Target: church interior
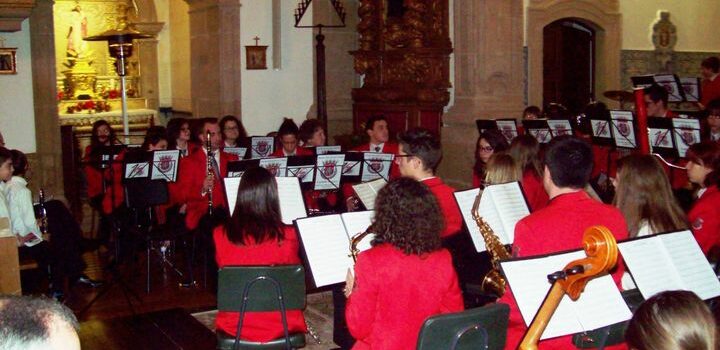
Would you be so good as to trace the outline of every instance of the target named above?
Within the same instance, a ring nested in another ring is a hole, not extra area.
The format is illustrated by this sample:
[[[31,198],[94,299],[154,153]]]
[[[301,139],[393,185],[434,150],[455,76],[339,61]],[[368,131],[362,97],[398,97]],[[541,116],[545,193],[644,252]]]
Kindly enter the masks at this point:
[[[442,141],[442,160],[436,172],[448,185],[461,190],[471,188],[478,132],[476,120],[522,119],[525,107],[564,104],[571,118],[582,114],[587,103],[600,100],[611,110],[636,111],[632,77],[667,73],[682,78],[702,78],[701,61],[720,54],[720,36],[713,30],[720,15],[720,1],[711,0],[218,0],[0,0],[0,129],[6,147],[25,153],[32,173],[27,185],[36,199],[40,189],[50,198],[62,200],[80,225],[84,240],[96,238],[100,217],[89,203],[81,153],[90,143],[94,122],[105,119],[126,144],[140,144],[148,128],[167,125],[174,118],[220,118],[231,114],[241,121],[249,136],[265,136],[277,131],[286,117],[299,124],[308,119],[320,119],[327,135],[327,144],[350,149],[364,142],[366,121],[377,114],[385,116],[392,141],[400,133],[420,126],[431,131]],[[149,242],[117,269],[108,269],[104,254],[93,247],[84,250],[85,275],[107,284],[98,288],[71,288],[64,301],[80,322],[80,340],[83,348],[124,349],[131,348],[186,349],[215,348],[214,319],[219,297],[216,276],[204,269],[195,288],[179,289],[176,266],[166,265],[165,257],[153,260]],[[328,287],[308,291],[305,316],[309,330],[306,349],[340,348],[333,341],[333,289]],[[32,270],[16,271],[13,284],[0,277],[1,293],[42,294],[45,286]],[[703,109],[694,102],[671,103],[670,109],[696,114]]]

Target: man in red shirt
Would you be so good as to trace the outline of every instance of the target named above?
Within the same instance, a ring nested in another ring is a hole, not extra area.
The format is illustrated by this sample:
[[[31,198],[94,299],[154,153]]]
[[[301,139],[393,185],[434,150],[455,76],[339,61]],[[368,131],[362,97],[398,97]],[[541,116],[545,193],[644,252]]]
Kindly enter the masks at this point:
[[[718,77],[720,70],[720,58],[713,56],[705,59],[701,62],[701,74],[703,78],[701,89],[701,98],[700,103],[702,108],[708,107],[709,102],[720,97],[720,80]]]
[[[651,117],[675,118],[679,115],[668,109],[667,105],[668,101],[668,93],[666,89],[654,83],[651,87],[645,88],[644,95],[645,102],[647,109],[647,116]],[[688,180],[686,172],[684,170],[680,170],[663,165],[668,176],[671,182],[672,188],[675,190],[686,188],[688,184]],[[668,160],[680,166],[684,166],[684,161],[680,160]]]
[[[583,189],[589,181],[593,163],[592,150],[589,144],[578,138],[570,136],[562,136],[551,140],[545,155],[545,164],[543,176],[543,184],[550,198],[548,206],[529,215],[516,224],[513,247],[519,257],[525,257],[581,248],[583,232],[589,227],[596,225],[606,226],[619,241],[628,237],[627,224],[621,212],[615,207],[601,203],[589,197]],[[516,349],[527,329],[513,296],[512,292],[509,288],[500,301],[510,305],[511,309],[506,349]],[[540,342],[540,349],[569,349],[574,347],[571,343],[571,335],[547,340]],[[623,271],[622,262],[620,260],[611,275],[619,287]]]

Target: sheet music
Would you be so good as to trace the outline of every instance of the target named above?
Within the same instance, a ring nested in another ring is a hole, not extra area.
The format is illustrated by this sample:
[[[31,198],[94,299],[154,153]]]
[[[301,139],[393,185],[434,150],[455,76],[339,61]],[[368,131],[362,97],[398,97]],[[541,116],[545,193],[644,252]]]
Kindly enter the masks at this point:
[[[371,210],[350,212],[340,214],[349,238],[351,239],[356,235],[365,232],[371,224],[375,214],[375,212]],[[365,236],[357,245],[357,247],[361,252],[371,248],[371,242],[374,238],[376,234],[370,233]]]
[[[591,120],[591,124],[594,137],[611,139],[612,138],[610,130],[609,123],[607,120]]]
[[[129,163],[125,164],[125,179],[143,178],[147,178],[149,176],[150,168],[150,162],[141,162],[137,163]]]
[[[279,177],[283,177],[287,176],[287,157],[283,157],[281,158],[264,158],[259,160],[259,166],[264,168],[268,170],[273,176]]]
[[[224,180],[224,184],[228,205],[230,215],[232,216],[236,205],[239,186],[240,181],[242,177],[225,177]]]
[[[247,148],[245,147],[225,147],[224,146],[223,151],[228,153],[237,155],[239,159],[243,159],[245,156],[247,152]]]
[[[609,274],[589,281],[580,297],[577,301],[572,301],[566,294],[558,306],[541,338],[545,339],[592,330],[623,321],[628,320],[632,315]],[[501,265],[511,287],[515,298],[526,325],[529,325],[542,304],[545,297],[551,286],[547,279],[547,274],[563,269],[569,262],[586,257],[584,250],[534,259],[530,259],[502,262]]]
[[[519,220],[530,214],[529,209],[522,192],[519,182],[512,182],[510,183],[488,186],[485,190],[490,192],[496,209],[499,214],[502,221],[503,229],[508,239],[507,244],[511,244],[514,240],[514,232],[515,226]]]
[[[700,142],[700,121],[696,119],[687,119],[673,118],[672,120],[674,131],[674,139],[680,157],[685,157],[686,154],[689,147],[694,144]]]
[[[317,146],[315,147],[316,155],[321,155],[326,154],[330,152],[341,152],[341,146],[339,145],[334,145],[330,146]]]
[[[515,120],[496,120],[497,129],[498,128],[509,143],[518,135],[517,126]]]
[[[652,149],[657,148],[670,148],[670,149],[674,148],[672,138],[671,129],[653,128],[648,128],[649,135],[650,141],[650,145]]]
[[[682,86],[685,96],[685,100],[689,102],[699,102],[700,90],[699,85],[699,79],[696,77],[680,77],[680,82]]]
[[[354,265],[350,253],[350,243],[341,215],[325,215],[300,219],[295,221],[316,287],[321,287],[345,281],[347,270]]]
[[[308,183],[313,181],[314,175],[315,166],[311,164],[312,165],[306,165],[288,166],[287,169],[286,175],[290,177],[297,177],[303,183]]]
[[[307,214],[298,178],[294,177],[276,177],[275,179],[277,184],[280,209],[283,223],[291,225],[295,219],[307,217]]]
[[[551,134],[550,129],[529,129],[528,132],[540,143],[549,143],[552,138]]]
[[[679,276],[683,283],[684,289],[692,291],[704,300],[720,296],[720,282],[714,272],[690,230],[686,230],[677,233],[658,235],[662,240],[677,271]]]
[[[477,252],[482,252],[486,251],[486,248],[484,240],[474,219],[472,216],[472,209],[475,199],[480,192],[479,187],[467,190],[454,192],[454,195],[465,224],[467,228],[474,245]]]
[[[361,181],[364,182],[374,180],[380,178],[389,179],[389,171],[394,158],[394,154],[383,153],[365,152],[362,170]]]
[[[344,164],[345,156],[344,154],[325,154],[323,155],[318,155],[316,161],[317,173],[315,177],[315,181],[314,190],[334,190],[339,188]]]
[[[612,127],[612,131],[615,141],[616,147],[631,148],[636,148],[637,143],[634,132],[633,119],[633,115],[631,111],[618,111],[614,110],[610,111]]]
[[[180,157],[180,150],[159,150],[153,152],[153,166],[151,178],[153,180],[164,180],[170,182],[176,181],[178,165]]]
[[[376,199],[378,193],[387,183],[384,178],[380,178],[373,181],[365,182],[353,185],[352,186],[354,191],[367,210],[374,210],[375,199]]]
[[[569,120],[547,120],[548,125],[550,128],[553,137],[561,136],[566,135],[572,135],[572,127]]]
[[[256,136],[251,138],[251,159],[265,158],[270,156],[274,150],[274,138],[272,137]]]
[[[660,75],[655,75],[654,78],[655,82],[666,89],[668,93],[668,102],[682,102],[683,99],[678,85],[678,81],[674,75],[670,74],[662,74]]]

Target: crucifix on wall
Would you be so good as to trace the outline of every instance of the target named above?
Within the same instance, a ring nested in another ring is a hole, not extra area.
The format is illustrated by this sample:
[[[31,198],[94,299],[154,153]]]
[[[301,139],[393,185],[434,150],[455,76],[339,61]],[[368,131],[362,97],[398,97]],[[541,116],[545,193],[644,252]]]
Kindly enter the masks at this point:
[[[245,46],[246,50],[246,69],[251,70],[260,70],[267,69],[266,55],[266,51],[268,46],[262,46],[258,45],[260,39],[257,35],[252,39],[255,41],[255,45],[249,45]]]

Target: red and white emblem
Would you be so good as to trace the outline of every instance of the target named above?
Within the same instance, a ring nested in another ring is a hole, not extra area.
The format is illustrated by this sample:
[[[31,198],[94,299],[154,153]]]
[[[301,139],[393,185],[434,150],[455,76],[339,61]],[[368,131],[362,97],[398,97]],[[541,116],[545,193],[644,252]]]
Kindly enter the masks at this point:
[[[369,162],[369,166],[372,171],[378,173],[382,172],[384,168],[383,160],[381,159],[370,159]]]
[[[258,141],[256,145],[256,150],[258,154],[262,157],[264,157],[268,155],[270,148],[270,146],[268,142],[264,141]]]
[[[324,177],[329,178],[330,178],[334,177],[337,171],[337,162],[334,160],[331,160],[323,162],[321,169],[321,171]]]
[[[173,157],[171,156],[161,156],[159,160],[158,169],[164,173],[168,172],[172,169]]]

